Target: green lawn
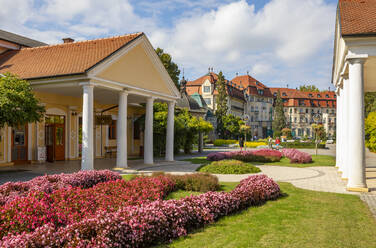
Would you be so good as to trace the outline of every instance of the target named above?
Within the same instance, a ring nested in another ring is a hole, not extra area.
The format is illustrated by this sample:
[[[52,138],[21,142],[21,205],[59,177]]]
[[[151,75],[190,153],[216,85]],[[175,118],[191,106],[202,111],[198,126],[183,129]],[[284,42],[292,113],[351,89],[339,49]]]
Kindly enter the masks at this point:
[[[304,168],[304,167],[325,166],[335,166],[335,158],[334,156],[326,155],[312,155],[313,162],[312,163],[304,164],[291,164],[287,158],[283,158],[278,162],[263,163],[257,162],[253,162],[254,165],[271,165],[280,166],[297,167]],[[206,161],[206,157],[194,157],[196,158],[186,159],[183,161],[189,161],[194,164],[200,164],[205,165],[209,163],[210,163],[210,161]]]
[[[312,159],[313,161],[312,163],[302,164],[291,164],[289,160],[289,159],[283,157],[279,162],[262,163],[264,164],[262,165],[271,165],[280,166],[297,167],[301,167],[301,168],[305,167],[324,166],[335,166],[335,157],[328,155],[312,155]],[[260,163],[253,163],[255,164],[259,164],[260,166]]]
[[[162,245],[158,247],[258,247],[278,248],[282,247],[295,248],[339,248],[362,248],[375,247],[376,241],[376,222],[365,204],[360,200],[359,196],[311,191],[296,188],[288,183],[279,183],[285,196],[275,201],[269,201],[264,205],[257,207],[252,207],[237,214],[221,218],[216,222],[198,230],[185,237],[175,240],[169,245]],[[193,193],[180,191],[171,194],[169,198],[180,198]],[[229,190],[235,187],[237,183],[223,183],[223,190]]]

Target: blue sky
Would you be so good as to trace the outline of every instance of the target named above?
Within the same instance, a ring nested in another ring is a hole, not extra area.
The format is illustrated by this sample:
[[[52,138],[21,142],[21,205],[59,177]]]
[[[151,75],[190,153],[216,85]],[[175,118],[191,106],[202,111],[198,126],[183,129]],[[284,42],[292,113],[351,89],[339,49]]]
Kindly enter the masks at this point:
[[[244,74],[248,71],[254,77],[270,87],[297,87],[302,84],[313,84],[322,89],[333,88],[330,81],[331,77],[332,55],[336,6],[337,0],[239,0],[235,1],[225,0],[90,0],[0,0],[0,28],[52,44],[60,43],[62,37],[71,37],[77,40],[90,39],[142,31],[146,33],[154,46],[164,48],[185,72],[186,77],[192,80],[206,73],[208,67],[213,67],[216,72],[222,69],[227,79],[232,79],[236,73]]]

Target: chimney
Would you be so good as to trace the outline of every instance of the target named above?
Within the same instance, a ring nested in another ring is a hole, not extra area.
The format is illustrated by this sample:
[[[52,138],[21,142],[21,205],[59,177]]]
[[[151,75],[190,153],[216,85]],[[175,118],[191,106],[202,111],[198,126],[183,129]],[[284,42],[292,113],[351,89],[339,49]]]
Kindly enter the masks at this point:
[[[249,75],[249,71],[247,71],[247,75]]]
[[[236,72],[236,78],[238,76],[238,72]]]
[[[289,85],[287,83],[287,88],[289,88]]]
[[[67,37],[69,38],[64,38],[62,39],[64,43],[73,43],[74,41],[74,39]]]

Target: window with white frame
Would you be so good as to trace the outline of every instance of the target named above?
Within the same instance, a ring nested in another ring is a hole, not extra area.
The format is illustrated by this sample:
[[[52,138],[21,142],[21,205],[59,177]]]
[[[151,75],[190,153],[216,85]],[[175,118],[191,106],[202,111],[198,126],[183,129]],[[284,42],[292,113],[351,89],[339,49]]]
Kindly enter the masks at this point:
[[[204,93],[210,93],[210,88],[212,87],[208,86],[204,86]]]

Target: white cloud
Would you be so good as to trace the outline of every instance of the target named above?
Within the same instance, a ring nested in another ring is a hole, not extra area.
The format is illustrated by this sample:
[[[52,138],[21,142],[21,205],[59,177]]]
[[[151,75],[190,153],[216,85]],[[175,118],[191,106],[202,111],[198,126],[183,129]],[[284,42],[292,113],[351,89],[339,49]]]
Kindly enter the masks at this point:
[[[103,37],[141,31],[146,32],[155,47],[161,47],[171,54],[180,67],[184,67],[187,75],[193,78],[205,73],[208,66],[223,70],[229,79],[237,72],[244,73],[249,69],[262,82],[292,81],[314,81],[321,85],[328,85],[330,78],[332,40],[336,5],[327,4],[322,0],[271,0],[262,8],[256,11],[254,6],[245,0],[234,1],[228,0],[163,0],[155,2],[147,0],[14,0],[0,0],[0,28],[49,43],[59,43],[63,37],[71,37],[77,39]]]
[[[271,73],[268,77],[263,71],[267,71],[266,65],[284,70],[290,70],[289,73],[293,73],[306,63],[315,58],[319,52],[323,51],[323,47],[331,46],[331,39],[333,35],[335,6],[327,4],[322,0],[272,0],[256,13],[254,6],[242,0],[228,4],[219,5],[218,9],[203,13],[199,12],[188,17],[177,21],[172,29],[167,29],[162,32],[151,33],[151,38],[155,45],[163,47],[182,65],[192,69],[197,73],[203,73],[209,65],[232,73],[240,68],[252,68],[253,72],[259,75],[264,74],[263,78],[270,80]],[[294,77],[286,76],[286,80]],[[283,74],[279,72],[276,76]]]

